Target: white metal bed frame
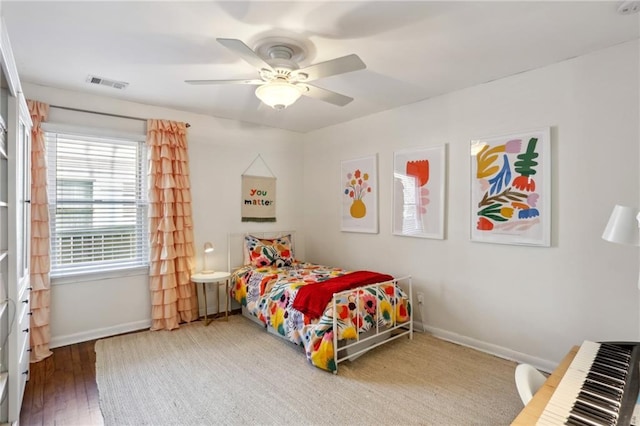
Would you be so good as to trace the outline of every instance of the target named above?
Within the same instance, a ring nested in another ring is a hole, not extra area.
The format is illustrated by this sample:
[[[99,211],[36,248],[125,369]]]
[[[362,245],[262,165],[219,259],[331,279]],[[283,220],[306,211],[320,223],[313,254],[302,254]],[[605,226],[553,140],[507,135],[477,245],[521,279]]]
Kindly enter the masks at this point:
[[[409,322],[397,323],[396,305],[393,306],[394,312],[392,326],[390,327],[384,326],[382,331],[378,320],[375,326],[369,332],[363,333],[357,333],[354,342],[341,341],[342,345],[338,344],[336,303],[340,296],[352,294],[357,290],[357,306],[356,311],[360,311],[363,302],[361,296],[363,292],[359,290],[375,289],[376,295],[380,292],[385,292],[381,287],[383,285],[388,285],[388,281],[381,283],[377,283],[356,288],[333,294],[332,303],[334,315],[333,316],[333,340],[334,360],[336,367],[333,374],[337,374],[339,363],[348,360],[352,360],[372,349],[383,344],[390,342],[400,337],[408,335],[409,339],[413,340],[413,309],[409,309]],[[400,282],[407,282],[408,291],[408,300],[412,301],[412,283],[411,276],[393,279],[394,286],[398,287]],[[376,303],[376,318],[380,318],[380,303]]]
[[[409,321],[401,323],[397,322],[396,306],[394,305],[393,324],[389,327],[385,326],[381,327],[377,320],[375,327],[364,333],[357,333],[353,343],[346,340],[338,340],[338,332],[337,315],[333,314],[333,346],[335,367],[334,374],[337,374],[339,363],[349,360],[354,360],[369,350],[407,335],[412,341],[414,328],[413,323],[413,306],[409,311]],[[257,232],[229,233],[228,238],[228,268],[232,273],[244,264],[244,255],[243,248],[245,236],[252,235],[258,238],[272,239],[291,234],[292,250],[295,246],[295,231],[273,231],[271,232]],[[331,303],[335,314],[337,300],[342,296],[352,294],[357,291],[357,305],[358,311],[363,303],[361,297],[365,293],[357,290],[374,289],[376,293],[383,292],[382,285],[388,285],[389,281],[381,282],[343,291],[334,294]],[[394,286],[401,287],[408,295],[408,300],[412,302],[412,282],[411,275],[393,279]],[[242,310],[243,316],[264,327],[271,333],[290,343],[287,338],[249,313],[243,305]],[[380,304],[376,303],[376,318],[379,317]]]

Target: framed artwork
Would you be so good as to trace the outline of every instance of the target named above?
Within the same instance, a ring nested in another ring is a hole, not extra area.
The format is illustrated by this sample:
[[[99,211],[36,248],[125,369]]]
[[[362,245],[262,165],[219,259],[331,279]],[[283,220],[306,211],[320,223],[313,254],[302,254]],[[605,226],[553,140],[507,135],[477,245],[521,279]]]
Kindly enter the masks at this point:
[[[550,127],[536,130],[501,136],[472,140],[470,149],[471,159],[471,240],[480,242],[540,246],[550,247],[551,214],[550,197],[551,199]]]
[[[377,154],[374,155],[350,160],[341,161],[341,192],[342,196],[341,211],[341,231],[351,232],[378,233],[378,211]]]
[[[399,151],[394,153],[393,222],[393,235],[440,239],[444,238],[445,186],[446,174],[446,145],[436,147]]]

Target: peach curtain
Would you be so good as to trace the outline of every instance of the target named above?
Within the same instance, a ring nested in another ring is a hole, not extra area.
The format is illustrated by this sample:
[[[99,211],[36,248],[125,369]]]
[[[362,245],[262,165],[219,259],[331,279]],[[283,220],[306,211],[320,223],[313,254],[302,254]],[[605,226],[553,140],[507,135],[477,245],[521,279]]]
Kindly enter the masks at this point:
[[[150,285],[152,309],[152,323],[151,330],[172,329],[179,327],[179,322],[189,322],[198,319],[198,304],[195,284],[191,282],[190,276],[194,269],[194,255],[191,202],[186,130],[186,123],[151,119],[147,123],[147,143],[149,167],[148,173],[149,179]]]
[[[30,260],[31,308],[32,315],[30,322],[31,331],[30,336],[31,355],[30,362],[37,362],[53,354],[49,349],[50,337],[50,245],[49,222],[49,208],[47,192],[47,170],[44,134],[40,124],[47,120],[49,105],[41,102],[26,100],[33,124],[32,131],[31,170],[31,237]]]

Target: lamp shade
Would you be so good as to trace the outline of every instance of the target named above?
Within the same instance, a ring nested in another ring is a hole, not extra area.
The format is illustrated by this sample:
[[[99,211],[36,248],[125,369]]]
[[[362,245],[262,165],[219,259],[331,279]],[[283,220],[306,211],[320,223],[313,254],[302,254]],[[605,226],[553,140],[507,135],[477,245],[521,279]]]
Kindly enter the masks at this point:
[[[302,93],[302,89],[294,85],[284,81],[272,81],[258,87],[255,92],[256,96],[264,103],[275,109],[284,109],[298,100]]]
[[[207,257],[209,257],[206,255],[213,253],[214,249],[214,245],[210,242],[206,242],[204,245],[203,258],[203,270],[200,272],[205,274],[214,272],[214,270],[208,267]]]
[[[616,205],[612,212],[606,227],[602,236],[603,239],[610,242],[635,246],[640,246],[639,224],[637,219],[638,215],[638,209],[626,206]]]

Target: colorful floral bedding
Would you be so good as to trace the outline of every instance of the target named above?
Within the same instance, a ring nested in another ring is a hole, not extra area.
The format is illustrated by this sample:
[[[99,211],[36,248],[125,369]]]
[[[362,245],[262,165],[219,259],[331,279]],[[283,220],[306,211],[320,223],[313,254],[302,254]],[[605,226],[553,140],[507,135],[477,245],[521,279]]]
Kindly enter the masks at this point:
[[[333,305],[330,303],[322,316],[318,319],[311,320],[292,307],[299,287],[306,285],[312,285],[350,273],[339,268],[331,268],[311,263],[293,262],[291,266],[267,266],[263,267],[247,265],[236,271],[232,277],[231,296],[244,306],[248,312],[289,340],[304,347],[307,358],[314,366],[330,371],[336,370],[333,346]],[[377,291],[373,288],[355,289],[339,298],[336,303],[338,340],[355,339],[357,334],[376,327],[376,323],[382,328],[409,321],[411,308],[406,294],[391,281],[380,286],[381,291]],[[357,301],[358,293],[362,301],[359,307]],[[378,303],[379,307],[378,319],[376,315]]]

